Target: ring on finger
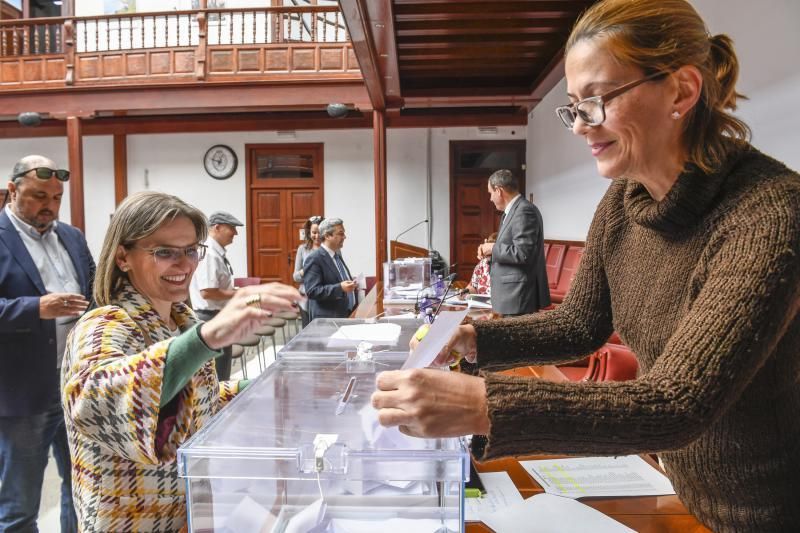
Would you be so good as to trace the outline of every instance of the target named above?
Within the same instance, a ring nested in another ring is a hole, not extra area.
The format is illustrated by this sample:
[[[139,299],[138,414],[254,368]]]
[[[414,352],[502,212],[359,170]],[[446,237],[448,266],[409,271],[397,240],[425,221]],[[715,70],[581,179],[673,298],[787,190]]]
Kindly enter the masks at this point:
[[[251,306],[260,308],[261,306],[261,293],[257,293],[250,296],[244,301],[247,306]]]
[[[68,306],[69,303],[67,299],[62,299],[62,303],[64,307]]]

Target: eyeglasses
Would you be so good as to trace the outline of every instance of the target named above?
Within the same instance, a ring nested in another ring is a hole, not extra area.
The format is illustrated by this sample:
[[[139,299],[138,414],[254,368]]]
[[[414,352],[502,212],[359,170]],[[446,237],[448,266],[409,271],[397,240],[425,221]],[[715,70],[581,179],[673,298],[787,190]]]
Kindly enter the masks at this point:
[[[144,251],[152,255],[154,259],[157,263],[174,263],[180,261],[184,255],[191,261],[196,263],[205,258],[207,246],[203,244],[198,244],[184,248],[168,247],[164,246],[151,248],[135,247]]]
[[[568,105],[558,106],[556,109],[556,113],[566,128],[571,130],[573,129],[576,118],[580,117],[587,126],[594,127],[598,126],[606,120],[605,107],[608,102],[641,84],[666,76],[669,72],[658,72],[653,74],[626,84],[601,95],[590,97]]]
[[[54,177],[63,182],[69,181],[70,171],[63,169],[53,169],[46,167],[37,167],[35,168],[29,169],[12,176],[12,180],[23,177],[32,171],[35,171],[35,176],[39,179],[48,180]]]

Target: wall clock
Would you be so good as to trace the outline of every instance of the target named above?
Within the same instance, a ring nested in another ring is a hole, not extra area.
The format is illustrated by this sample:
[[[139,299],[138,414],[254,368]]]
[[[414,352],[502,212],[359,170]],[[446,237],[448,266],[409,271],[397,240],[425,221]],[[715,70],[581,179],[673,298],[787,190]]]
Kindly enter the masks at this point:
[[[214,179],[223,180],[232,176],[236,170],[238,165],[238,159],[233,149],[226,145],[213,145],[205,154],[203,161],[206,172]]]

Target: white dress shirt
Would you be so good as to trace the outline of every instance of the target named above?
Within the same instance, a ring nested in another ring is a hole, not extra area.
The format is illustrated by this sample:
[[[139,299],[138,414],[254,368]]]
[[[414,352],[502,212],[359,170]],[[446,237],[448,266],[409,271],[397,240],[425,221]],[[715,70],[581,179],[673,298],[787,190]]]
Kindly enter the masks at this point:
[[[207,289],[233,289],[233,276],[225,257],[225,250],[213,237],[209,237],[204,243],[207,247],[207,252],[204,258],[198,265],[190,284],[190,296],[193,309],[198,310],[221,310],[228,300],[205,300],[199,291]]]

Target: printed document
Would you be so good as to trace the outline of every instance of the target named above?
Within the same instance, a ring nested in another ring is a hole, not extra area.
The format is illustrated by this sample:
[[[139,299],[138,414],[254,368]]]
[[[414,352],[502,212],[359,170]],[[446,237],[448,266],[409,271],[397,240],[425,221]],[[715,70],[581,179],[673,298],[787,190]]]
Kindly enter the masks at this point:
[[[546,493],[571,498],[599,496],[651,496],[676,494],[669,480],[660,472],[637,455],[613,457],[568,458],[562,459],[519,461],[525,470],[543,487]]]
[[[483,517],[506,508],[515,504],[521,503],[523,499],[507,472],[487,472],[478,474],[487,493],[479,498],[465,498],[465,521],[483,521]]]
[[[635,531],[598,511],[578,501],[548,494],[537,494],[520,503],[502,509],[497,512],[484,516],[482,521],[497,533],[516,533],[522,530],[519,524],[525,524],[524,530],[528,533],[551,533],[555,531],[562,533],[635,533]]]

